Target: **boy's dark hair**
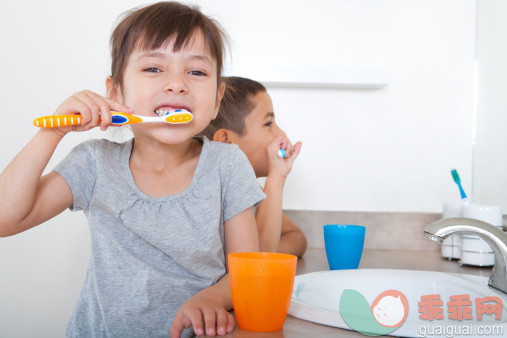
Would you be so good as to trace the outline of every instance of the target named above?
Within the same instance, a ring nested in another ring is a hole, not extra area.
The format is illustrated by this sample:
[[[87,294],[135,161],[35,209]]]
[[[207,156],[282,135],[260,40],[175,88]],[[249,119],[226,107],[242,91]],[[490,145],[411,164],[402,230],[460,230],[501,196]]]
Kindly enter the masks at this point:
[[[175,42],[172,51],[176,52],[190,42],[195,32],[201,31],[212,56],[217,60],[217,84],[221,83],[221,73],[225,48],[227,38],[221,26],[214,20],[201,13],[198,7],[191,7],[175,2],[159,2],[148,6],[127,11],[120,16],[121,20],[112,33],[110,40],[112,61],[111,66],[112,84],[123,88],[123,76],[130,54],[137,48],[144,50],[151,50],[159,48],[170,38],[174,36]]]
[[[252,98],[260,92],[266,92],[266,88],[261,83],[247,78],[237,77],[223,77],[222,79],[226,86],[224,95],[222,99],[217,117],[211,121],[207,128],[201,133],[212,141],[215,132],[221,129],[230,130],[243,137],[245,130],[245,118],[248,116],[255,106]]]

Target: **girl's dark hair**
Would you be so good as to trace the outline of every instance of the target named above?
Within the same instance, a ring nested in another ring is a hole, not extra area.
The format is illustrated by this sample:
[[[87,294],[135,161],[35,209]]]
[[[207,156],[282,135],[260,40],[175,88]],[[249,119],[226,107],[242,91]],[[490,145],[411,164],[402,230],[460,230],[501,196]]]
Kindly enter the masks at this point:
[[[266,88],[261,83],[247,78],[237,77],[223,77],[222,79],[226,86],[224,95],[221,102],[218,115],[201,134],[212,140],[215,132],[221,129],[225,129],[233,131],[240,136],[243,136],[245,132],[245,118],[248,116],[255,106],[252,98],[260,92],[266,92]]]
[[[191,7],[175,2],[159,2],[146,7],[135,8],[124,13],[120,16],[121,20],[112,33],[110,41],[112,61],[111,66],[112,84],[123,88],[123,76],[130,54],[137,48],[144,50],[153,50],[161,47],[169,39],[174,36],[175,42],[172,51],[176,52],[190,42],[196,32],[201,31],[211,54],[217,60],[217,85],[221,82],[221,74],[225,49],[227,38],[221,26],[214,20],[206,16],[196,7]]]

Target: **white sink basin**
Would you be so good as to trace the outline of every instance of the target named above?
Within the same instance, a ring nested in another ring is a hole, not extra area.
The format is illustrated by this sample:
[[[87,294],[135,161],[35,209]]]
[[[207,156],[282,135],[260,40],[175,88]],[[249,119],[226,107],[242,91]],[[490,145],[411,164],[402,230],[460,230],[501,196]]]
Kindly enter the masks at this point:
[[[306,320],[322,324],[351,330],[340,313],[340,299],[344,290],[348,289],[357,291],[361,294],[370,306],[382,292],[393,289],[399,291],[405,295],[408,302],[408,312],[404,321],[398,328],[391,328],[389,335],[406,337],[435,336],[445,336],[445,332],[460,330],[470,330],[468,334],[462,337],[486,336],[487,330],[497,330],[496,337],[507,336],[507,295],[497,290],[487,286],[488,277],[427,271],[375,269],[359,269],[355,270],[345,270],[323,271],[296,276],[288,315]],[[422,296],[438,294],[443,303],[442,308],[443,319],[431,321],[420,319],[419,306]],[[472,319],[454,320],[449,318],[447,303],[451,296],[467,294],[471,301]],[[499,297],[503,303],[501,319],[497,320],[494,314],[482,314],[482,320],[477,319],[475,298]]]

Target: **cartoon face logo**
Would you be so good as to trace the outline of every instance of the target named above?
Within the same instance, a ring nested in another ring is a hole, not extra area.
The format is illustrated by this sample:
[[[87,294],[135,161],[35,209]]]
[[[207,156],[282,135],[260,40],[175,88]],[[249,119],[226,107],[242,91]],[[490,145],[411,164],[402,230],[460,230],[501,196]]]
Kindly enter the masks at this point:
[[[365,335],[372,336],[377,336],[389,334],[399,328],[404,322],[408,314],[408,301],[405,295],[401,292],[397,290],[387,290],[379,294],[373,302],[371,306],[363,295],[355,290],[349,289],[345,289],[342,293],[339,306],[341,316],[350,328]]]
[[[408,313],[408,300],[404,294],[396,290],[386,290],[377,296],[371,307],[372,314],[377,322],[383,326],[388,327],[399,327],[405,320]]]

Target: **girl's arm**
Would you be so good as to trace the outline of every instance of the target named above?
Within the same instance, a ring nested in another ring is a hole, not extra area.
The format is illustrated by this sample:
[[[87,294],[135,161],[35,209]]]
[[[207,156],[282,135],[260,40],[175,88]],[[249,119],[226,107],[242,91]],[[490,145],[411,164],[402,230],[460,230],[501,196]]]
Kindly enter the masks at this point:
[[[33,138],[9,164],[0,175],[0,237],[10,236],[19,233],[37,225],[57,215],[71,205],[73,201],[72,193],[66,181],[56,171],[41,177],[42,174],[61,139],[70,131],[84,131],[100,125],[103,131],[111,124],[111,109],[123,111],[129,113],[133,112],[128,107],[89,91],[86,90],[75,94],[67,99],[57,108],[55,115],[68,115],[78,113],[83,116],[82,125],[39,130]]]
[[[64,179],[58,174],[53,172],[41,178],[42,173],[63,136],[52,129],[40,129],[32,139],[8,165],[0,176],[0,236],[5,237],[19,233],[39,224],[65,210],[73,201],[71,190]]]
[[[206,335],[223,335],[233,331],[235,324],[234,317],[228,311],[233,309],[229,279],[229,275],[225,274],[216,284],[201,291],[192,297],[182,305],[175,317],[170,333],[171,337],[179,337],[184,329],[193,325],[195,333],[198,335],[208,334]],[[224,222],[225,232],[226,260],[228,255],[235,252],[254,252],[259,251],[259,246],[258,237],[253,208],[251,207],[234,217]]]

